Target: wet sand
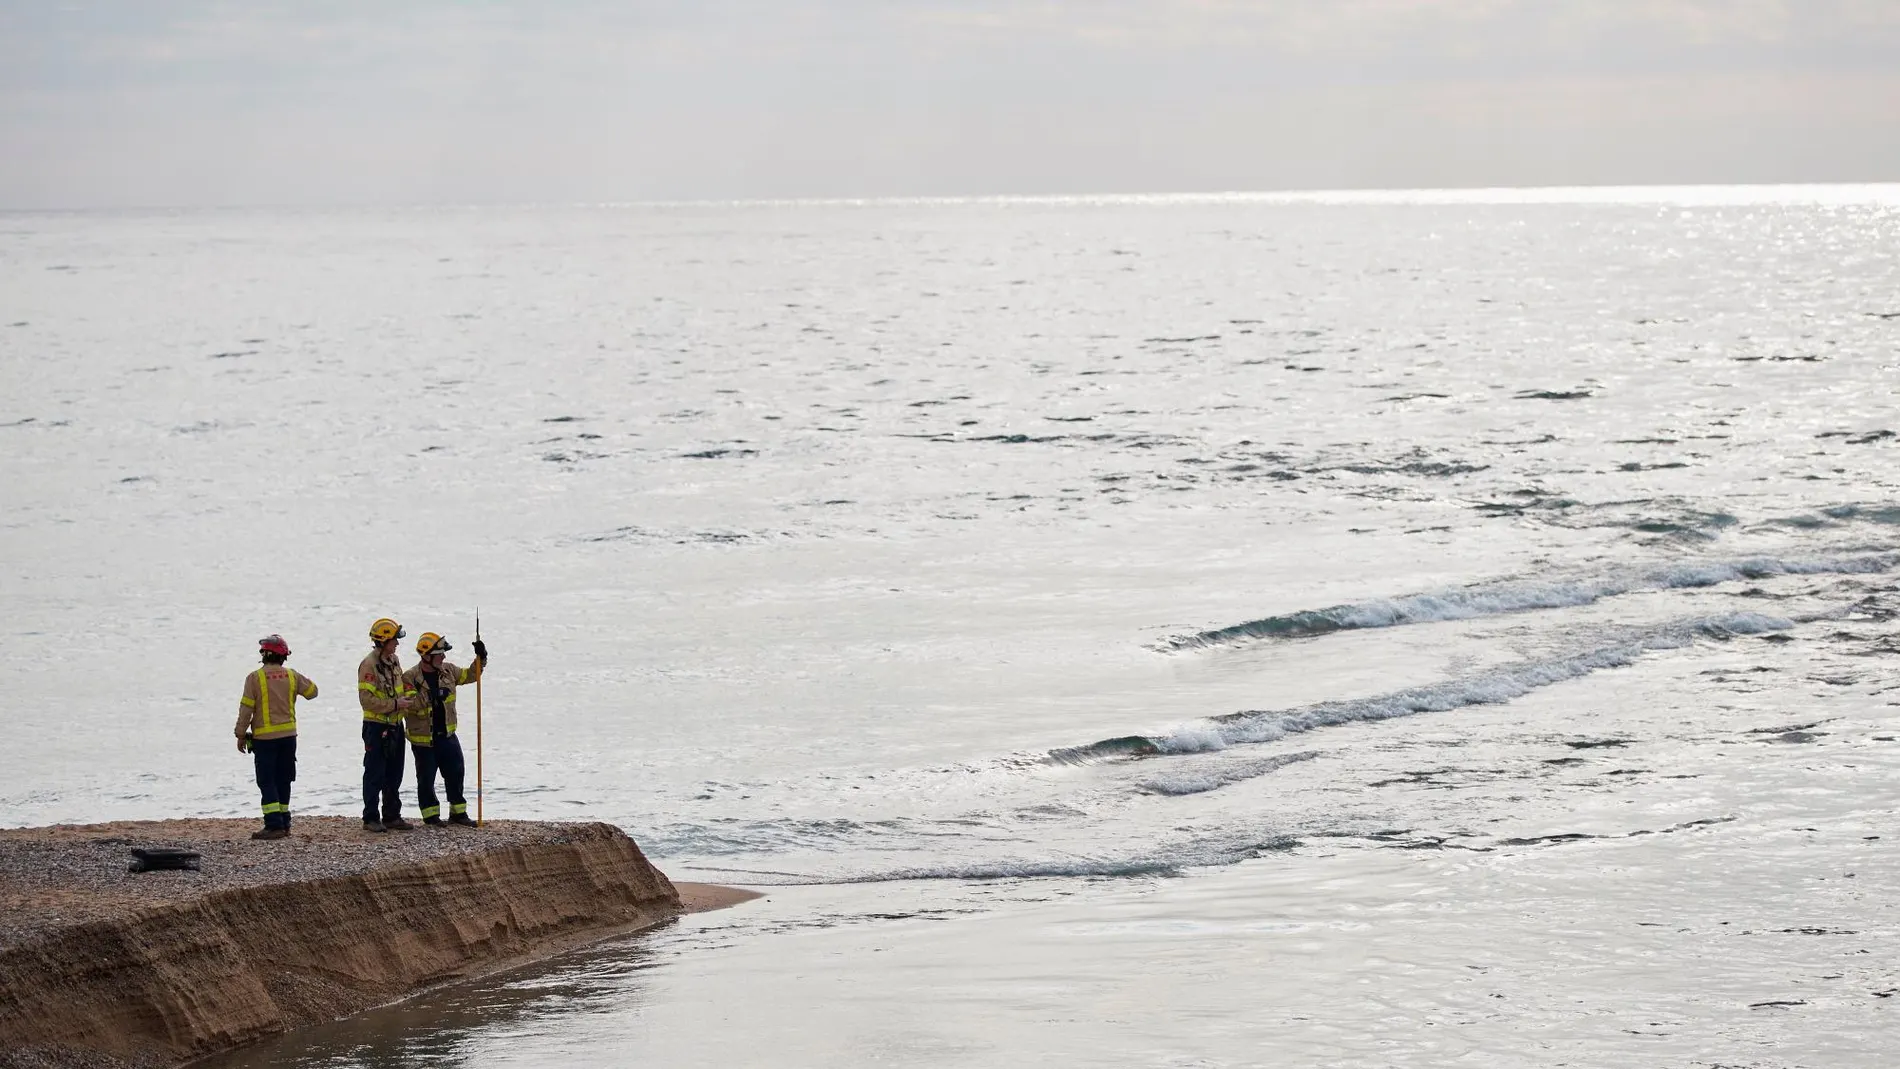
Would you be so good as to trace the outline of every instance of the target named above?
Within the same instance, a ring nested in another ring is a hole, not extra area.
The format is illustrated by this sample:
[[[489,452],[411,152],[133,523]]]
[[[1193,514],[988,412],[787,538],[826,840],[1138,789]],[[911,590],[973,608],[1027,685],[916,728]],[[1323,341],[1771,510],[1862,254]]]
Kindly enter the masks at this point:
[[[704,884],[672,885],[619,829],[606,825],[495,820],[479,828],[442,827],[373,834],[348,817],[299,819],[288,840],[252,841],[255,821],[195,819],[0,830],[0,1066],[167,1065],[244,1045],[258,1038],[394,1001],[432,986],[511,967],[686,914],[729,906],[757,896],[752,892]],[[200,870],[130,872],[133,848],[181,848],[200,854]]]
[[[111,918],[164,903],[225,890],[361,874],[380,868],[459,855],[484,854],[528,843],[561,843],[565,838],[558,823],[504,820],[489,821],[479,828],[422,826],[410,832],[369,833],[354,819],[339,817],[299,818],[290,839],[261,842],[248,838],[259,826],[252,820],[203,818],[0,829],[0,952],[54,929]],[[176,847],[201,853],[200,871],[127,872],[133,848]],[[753,892],[707,884],[679,884],[680,912],[691,913],[728,906],[758,896]]]

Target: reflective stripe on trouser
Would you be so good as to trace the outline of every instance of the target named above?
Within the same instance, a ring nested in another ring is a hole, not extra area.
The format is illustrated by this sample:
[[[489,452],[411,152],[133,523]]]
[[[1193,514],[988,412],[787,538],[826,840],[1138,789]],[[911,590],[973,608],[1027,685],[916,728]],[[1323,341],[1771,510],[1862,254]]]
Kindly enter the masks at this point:
[[[426,819],[441,817],[441,805],[434,788],[436,773],[440,770],[451,813],[465,813],[467,806],[463,791],[465,771],[463,752],[458,739],[452,734],[434,740],[434,745],[413,747],[416,763],[418,790],[418,802],[422,816]]]
[[[386,822],[400,818],[400,792],[406,759],[400,726],[377,721],[364,720],[361,732],[365,750],[363,764],[363,820],[370,822]]]
[[[288,828],[290,824],[290,806],[291,786],[296,774],[296,736],[273,739],[255,739],[252,744],[256,779],[261,794],[263,819],[267,828]]]

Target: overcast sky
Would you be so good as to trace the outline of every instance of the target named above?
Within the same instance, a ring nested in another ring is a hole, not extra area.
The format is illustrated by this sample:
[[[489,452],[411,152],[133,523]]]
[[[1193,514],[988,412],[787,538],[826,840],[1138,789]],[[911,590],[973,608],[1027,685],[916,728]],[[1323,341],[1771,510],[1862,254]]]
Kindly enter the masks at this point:
[[[618,0],[0,0],[0,207],[560,201],[1900,180],[1900,0]]]

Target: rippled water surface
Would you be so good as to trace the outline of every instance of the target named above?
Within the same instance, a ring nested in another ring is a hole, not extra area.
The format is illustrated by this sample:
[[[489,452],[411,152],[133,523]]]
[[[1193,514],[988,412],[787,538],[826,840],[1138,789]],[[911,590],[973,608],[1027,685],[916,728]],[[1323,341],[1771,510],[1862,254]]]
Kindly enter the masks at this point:
[[[1893,819],[1898,739],[1900,188],[1798,190],[0,216],[0,592],[6,612],[0,659],[0,823],[255,813],[247,767],[227,739],[255,637],[280,630],[326,693],[302,710],[299,811],[351,813],[358,803],[352,670],[377,615],[467,642],[477,607],[494,657],[482,717],[487,815],[616,822],[677,878],[761,887],[766,899],[277,1042],[231,1065],[907,1065],[1884,1066],[1899,985]]]

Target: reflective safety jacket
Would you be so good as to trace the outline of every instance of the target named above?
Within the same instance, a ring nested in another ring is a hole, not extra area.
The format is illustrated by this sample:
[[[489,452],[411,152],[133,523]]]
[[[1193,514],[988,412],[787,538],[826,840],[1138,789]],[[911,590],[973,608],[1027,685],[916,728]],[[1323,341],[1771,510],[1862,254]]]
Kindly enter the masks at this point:
[[[432,722],[434,707],[421,664],[402,673],[401,680],[418,697],[415,707],[405,715],[407,737],[412,744],[423,746],[432,745]],[[436,684],[442,689],[445,734],[454,735],[457,723],[455,697],[457,685],[475,682],[482,676],[483,665],[479,660],[467,670],[445,660],[440,666]]]
[[[399,698],[411,695],[414,689],[407,686],[398,659],[383,660],[380,651],[373,650],[358,666],[358,694],[365,721],[382,724],[399,725],[403,723],[403,716],[398,710]]]
[[[297,697],[315,699],[319,693],[314,682],[283,665],[263,665],[247,677],[234,733],[240,739],[250,732],[255,739],[264,740],[288,737],[296,735],[295,704]]]

